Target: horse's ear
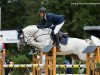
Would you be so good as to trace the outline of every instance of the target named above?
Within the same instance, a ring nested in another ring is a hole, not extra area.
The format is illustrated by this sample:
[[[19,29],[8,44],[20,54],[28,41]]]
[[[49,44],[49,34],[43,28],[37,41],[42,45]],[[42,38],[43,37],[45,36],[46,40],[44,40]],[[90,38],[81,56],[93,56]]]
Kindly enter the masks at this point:
[[[18,39],[20,39],[21,34],[23,34],[23,33],[22,29],[18,29],[16,30],[18,33],[18,37],[17,35]]]
[[[18,28],[20,29],[17,29],[18,34],[19,33],[23,33],[22,29]]]

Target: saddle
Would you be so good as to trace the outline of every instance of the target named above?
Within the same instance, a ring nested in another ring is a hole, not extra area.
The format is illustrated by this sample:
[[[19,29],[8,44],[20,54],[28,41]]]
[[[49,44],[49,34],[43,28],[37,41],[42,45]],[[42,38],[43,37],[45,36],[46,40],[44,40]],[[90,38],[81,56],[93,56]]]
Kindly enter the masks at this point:
[[[66,45],[68,40],[68,33],[59,32],[58,35],[59,39],[59,43],[63,45]]]
[[[60,44],[65,45],[67,44],[68,38],[68,33],[58,32],[58,39]],[[54,40],[55,40],[54,35],[51,34],[51,39]]]

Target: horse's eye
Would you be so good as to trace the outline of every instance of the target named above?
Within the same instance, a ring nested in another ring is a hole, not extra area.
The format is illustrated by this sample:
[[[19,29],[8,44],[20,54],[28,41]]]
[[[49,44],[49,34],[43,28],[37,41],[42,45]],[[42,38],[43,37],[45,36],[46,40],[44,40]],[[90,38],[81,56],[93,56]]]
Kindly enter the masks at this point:
[[[23,38],[23,35],[21,35],[20,38]]]

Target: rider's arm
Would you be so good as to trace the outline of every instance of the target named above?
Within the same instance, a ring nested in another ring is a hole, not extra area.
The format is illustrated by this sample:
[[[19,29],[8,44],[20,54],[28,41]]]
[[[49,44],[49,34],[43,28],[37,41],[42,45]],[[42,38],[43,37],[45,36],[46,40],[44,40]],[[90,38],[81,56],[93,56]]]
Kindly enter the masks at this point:
[[[47,17],[47,20],[46,20],[44,25],[42,26],[45,28],[51,28],[52,22],[52,17]]]
[[[46,21],[45,19],[41,19],[43,20],[36,26],[39,28],[43,28]]]
[[[46,21],[46,23],[42,26],[45,28],[51,28],[52,23],[50,22],[52,21]]]

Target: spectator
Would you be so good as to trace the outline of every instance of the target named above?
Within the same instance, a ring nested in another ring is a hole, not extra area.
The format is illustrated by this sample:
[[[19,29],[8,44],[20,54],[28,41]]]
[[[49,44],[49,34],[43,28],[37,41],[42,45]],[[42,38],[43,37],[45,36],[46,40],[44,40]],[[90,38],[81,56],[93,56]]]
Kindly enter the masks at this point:
[[[10,72],[13,71],[13,68],[5,68],[5,75],[9,75]],[[5,64],[12,64],[9,59],[6,59],[5,62]]]
[[[3,42],[2,35],[0,35],[0,51],[4,50],[3,49]]]
[[[73,74],[73,69],[71,68],[66,68],[65,73],[68,74]],[[66,65],[70,64],[71,63],[67,60],[65,60],[64,63]]]
[[[10,71],[10,69],[9,68],[5,68],[5,75],[8,75]],[[9,60],[6,59],[5,64],[9,64]]]

